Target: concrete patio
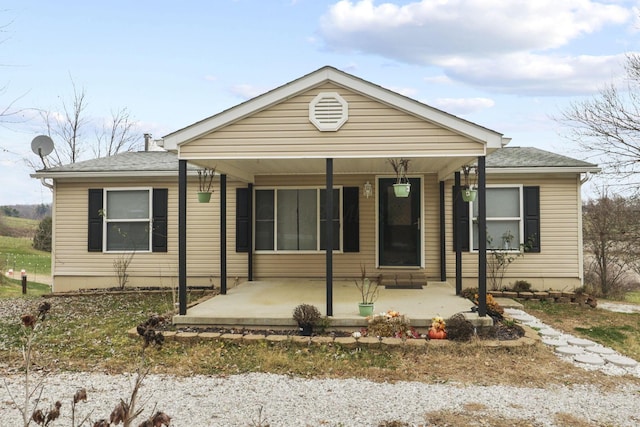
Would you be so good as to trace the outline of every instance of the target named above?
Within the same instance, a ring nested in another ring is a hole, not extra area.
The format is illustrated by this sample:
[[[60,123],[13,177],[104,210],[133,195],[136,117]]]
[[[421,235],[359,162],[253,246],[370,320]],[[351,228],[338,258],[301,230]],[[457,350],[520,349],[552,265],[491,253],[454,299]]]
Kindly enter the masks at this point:
[[[242,283],[228,290],[226,295],[218,295],[188,309],[186,315],[173,317],[173,322],[178,326],[234,326],[252,328],[287,329],[297,326],[292,318],[292,312],[297,305],[303,303],[315,305],[324,315],[326,311],[326,287],[324,279],[273,279],[268,281],[255,281]],[[473,305],[470,301],[455,295],[455,287],[447,282],[429,282],[421,289],[387,289],[380,287],[379,296],[375,304],[374,313],[390,310],[398,311],[408,316],[413,326],[421,328],[429,326],[434,316],[450,317],[457,313],[464,312],[468,319],[478,326],[492,324],[489,317],[480,318],[477,314],[470,311]],[[352,281],[333,281],[333,314],[330,327],[334,329],[350,329],[366,326],[366,318],[361,317],[358,312],[359,292]]]

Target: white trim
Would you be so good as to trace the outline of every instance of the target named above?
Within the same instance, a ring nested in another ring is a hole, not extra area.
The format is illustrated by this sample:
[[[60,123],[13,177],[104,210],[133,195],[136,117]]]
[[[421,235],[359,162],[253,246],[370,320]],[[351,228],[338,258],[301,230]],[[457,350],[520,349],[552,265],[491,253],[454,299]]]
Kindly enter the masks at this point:
[[[104,212],[103,229],[103,243],[102,252],[111,254],[137,252],[140,253],[152,253],[152,238],[153,234],[152,230],[153,218],[153,187],[105,187],[103,190],[103,208]],[[148,218],[125,219],[109,220],[108,210],[107,195],[110,192],[117,192],[120,191],[148,191]],[[107,250],[108,224],[112,222],[132,222],[147,223],[149,227],[148,238],[148,245],[146,250],[142,249],[118,250]]]
[[[181,145],[249,116],[326,82],[330,81],[347,89],[352,90],[379,101],[391,107],[399,109],[463,135],[475,141],[483,142],[488,148],[501,148],[510,140],[499,133],[480,126],[434,108],[338,70],[327,66],[257,97],[163,137],[164,148],[169,151],[175,151]]]
[[[523,184],[491,184],[486,186],[487,189],[494,188],[498,189],[503,188],[519,188],[519,212],[520,214],[519,218],[513,217],[492,217],[490,221],[518,221],[519,237],[518,247],[511,249],[502,251],[506,253],[516,253],[521,252],[521,247],[524,243],[524,205]],[[473,234],[475,216],[473,210],[476,201],[472,202],[469,202],[469,219],[470,217],[469,226],[469,249],[470,253],[478,253],[478,250],[474,246],[474,232]],[[489,223],[489,219],[488,217],[484,219]],[[492,248],[487,247],[487,251]]]
[[[550,166],[544,167],[520,167],[502,168],[498,167],[490,168],[486,168],[486,173],[497,174],[541,174],[564,173],[584,173],[588,172],[597,173],[601,171],[601,168],[594,166],[575,167],[561,166],[558,167]]]
[[[578,197],[577,198],[577,206],[578,228],[578,272],[581,286],[584,286],[584,252],[583,229],[583,223],[582,200],[582,196],[581,191],[582,183],[581,178],[579,175],[576,179]]]

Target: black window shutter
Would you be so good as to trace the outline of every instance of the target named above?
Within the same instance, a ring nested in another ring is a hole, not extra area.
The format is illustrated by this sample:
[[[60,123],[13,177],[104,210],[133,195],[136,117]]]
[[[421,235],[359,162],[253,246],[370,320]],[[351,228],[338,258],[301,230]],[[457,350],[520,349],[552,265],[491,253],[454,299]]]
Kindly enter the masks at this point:
[[[540,204],[539,200],[540,196],[540,190],[539,186],[524,186],[523,191],[524,217],[524,235],[525,251],[530,252],[537,253],[541,252],[540,235]]]
[[[103,204],[103,189],[88,189],[88,252],[102,252],[103,225],[103,218],[102,214]]]
[[[250,194],[248,188],[236,188],[236,252],[249,252],[250,246],[249,238],[250,234],[250,213],[251,208],[250,203]]]
[[[453,229],[454,230],[453,237],[453,246],[454,252],[457,248],[458,242],[457,237],[457,233],[460,233],[461,241],[461,252],[468,252],[470,249],[469,220],[470,222],[469,213],[469,204],[462,199],[462,187],[453,186],[452,194],[453,202],[453,219],[459,218],[460,220],[458,229],[454,226]]]
[[[167,252],[168,250],[167,238],[168,230],[168,189],[164,188],[154,188],[152,197],[153,199],[153,217],[152,252]]]
[[[344,187],[343,191],[343,252],[359,252],[359,187]]]

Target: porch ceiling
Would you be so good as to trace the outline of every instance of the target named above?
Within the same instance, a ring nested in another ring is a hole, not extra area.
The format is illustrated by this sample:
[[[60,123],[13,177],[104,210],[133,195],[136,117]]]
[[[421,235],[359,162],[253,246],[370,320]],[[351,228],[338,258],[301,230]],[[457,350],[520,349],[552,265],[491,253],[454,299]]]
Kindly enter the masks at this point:
[[[279,159],[227,159],[223,160],[209,159],[186,159],[191,163],[201,167],[215,167],[217,172],[248,182],[255,182],[255,176],[268,175],[301,175],[313,174],[324,175],[326,170],[326,159],[313,158],[311,159],[287,158]],[[464,165],[476,161],[477,157],[465,156],[463,157],[404,157],[410,159],[408,175],[430,173],[437,173],[439,180],[444,180]],[[386,158],[336,158],[333,162],[333,168],[334,174],[360,174],[393,175],[394,171]]]

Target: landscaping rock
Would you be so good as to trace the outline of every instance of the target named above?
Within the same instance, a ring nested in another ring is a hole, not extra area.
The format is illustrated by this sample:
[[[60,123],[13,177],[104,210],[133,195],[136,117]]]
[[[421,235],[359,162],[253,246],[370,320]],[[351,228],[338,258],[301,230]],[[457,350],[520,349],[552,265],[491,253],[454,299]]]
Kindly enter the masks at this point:
[[[604,356],[606,361],[620,367],[627,367],[631,368],[637,366],[638,362],[630,358],[624,356],[613,354],[615,355],[608,355]]]

